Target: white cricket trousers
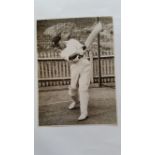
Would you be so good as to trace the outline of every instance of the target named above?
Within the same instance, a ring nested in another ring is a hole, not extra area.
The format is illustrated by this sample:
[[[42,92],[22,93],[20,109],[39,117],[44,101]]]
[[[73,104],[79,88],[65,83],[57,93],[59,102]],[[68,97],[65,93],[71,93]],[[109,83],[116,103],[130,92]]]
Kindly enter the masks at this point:
[[[89,61],[85,58],[81,58],[78,62],[74,63],[73,62],[70,66],[71,70],[71,82],[69,90],[69,94],[74,101],[75,102],[77,103],[80,99],[80,108],[81,114],[88,115],[88,111],[89,93],[88,91],[90,83],[91,66]],[[79,93],[78,91],[79,89]]]

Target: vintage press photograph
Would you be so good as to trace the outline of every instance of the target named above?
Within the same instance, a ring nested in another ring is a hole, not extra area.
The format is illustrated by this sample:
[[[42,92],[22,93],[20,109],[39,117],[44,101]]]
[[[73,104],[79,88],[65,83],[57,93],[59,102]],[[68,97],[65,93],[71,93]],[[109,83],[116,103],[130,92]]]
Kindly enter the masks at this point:
[[[110,124],[117,125],[116,94],[115,71],[115,59],[114,36],[115,34],[113,29],[114,25],[112,17],[90,17],[88,18],[76,18],[37,20],[37,57],[38,65],[37,63],[38,81],[38,125],[41,126],[70,125],[87,125]]]

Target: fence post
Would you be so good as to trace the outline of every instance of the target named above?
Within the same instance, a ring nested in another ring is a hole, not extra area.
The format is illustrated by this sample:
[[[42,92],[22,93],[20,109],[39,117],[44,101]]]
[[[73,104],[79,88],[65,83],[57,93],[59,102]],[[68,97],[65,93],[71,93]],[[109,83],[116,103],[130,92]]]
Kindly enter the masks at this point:
[[[98,35],[98,40],[97,38],[98,42],[98,56],[99,70],[99,87],[103,86],[102,85],[102,83],[101,79],[102,81],[101,76],[101,64],[100,51],[100,32]],[[97,22],[99,22],[99,17],[97,17]]]
[[[94,70],[93,67],[93,63],[94,65],[93,60],[93,54],[91,50],[90,49],[89,54],[91,66],[91,83],[94,83],[94,77],[93,70]]]

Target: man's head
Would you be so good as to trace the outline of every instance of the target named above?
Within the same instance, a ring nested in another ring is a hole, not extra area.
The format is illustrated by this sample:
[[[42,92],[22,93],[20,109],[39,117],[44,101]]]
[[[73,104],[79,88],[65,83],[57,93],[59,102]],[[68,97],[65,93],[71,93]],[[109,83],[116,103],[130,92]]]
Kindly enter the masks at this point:
[[[67,46],[66,45],[65,41],[69,40],[70,36],[70,33],[62,32],[60,33],[52,39],[53,46],[56,47],[61,48],[59,49],[63,49]]]
[[[69,40],[71,36],[71,32],[66,31],[62,31],[61,34],[61,40],[59,40],[59,45],[60,49],[62,49],[66,48],[66,41],[68,41]]]
[[[66,42],[61,40],[59,42],[59,48],[63,50],[65,47],[66,49]]]
[[[52,43],[54,47],[58,47],[59,46],[59,42],[61,39],[61,33],[60,33],[57,35],[52,39]]]
[[[70,33],[67,29],[66,31],[62,31],[61,34],[61,39],[64,41],[66,41],[70,39],[71,37],[71,31]]]

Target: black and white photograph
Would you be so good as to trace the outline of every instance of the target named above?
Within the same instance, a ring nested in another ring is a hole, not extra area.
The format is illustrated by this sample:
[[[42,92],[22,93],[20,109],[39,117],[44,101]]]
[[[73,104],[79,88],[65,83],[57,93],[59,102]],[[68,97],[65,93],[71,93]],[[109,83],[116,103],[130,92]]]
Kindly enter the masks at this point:
[[[38,126],[45,126],[68,125],[103,125],[101,124],[117,125],[117,111],[115,73],[115,58],[114,35],[115,36],[113,18],[110,16],[104,16],[102,17],[88,17],[72,18],[37,20],[37,52],[38,92]]]

